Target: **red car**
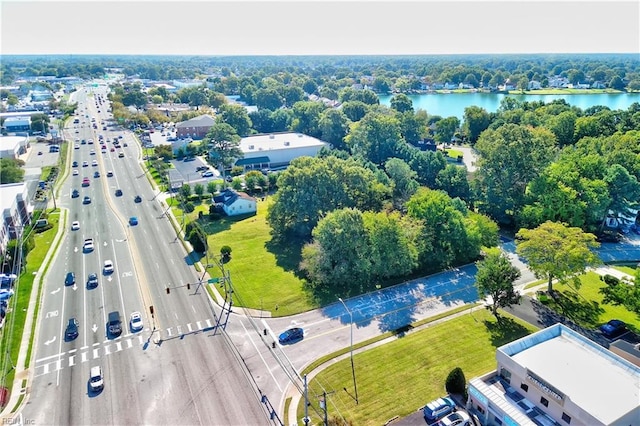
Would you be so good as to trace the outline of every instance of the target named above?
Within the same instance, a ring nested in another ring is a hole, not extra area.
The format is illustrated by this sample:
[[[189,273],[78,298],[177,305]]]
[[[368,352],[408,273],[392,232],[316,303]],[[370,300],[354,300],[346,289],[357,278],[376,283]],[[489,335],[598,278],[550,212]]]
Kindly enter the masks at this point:
[[[88,177],[84,177],[86,178],[83,178],[82,185],[84,187],[90,186],[90,181]]]

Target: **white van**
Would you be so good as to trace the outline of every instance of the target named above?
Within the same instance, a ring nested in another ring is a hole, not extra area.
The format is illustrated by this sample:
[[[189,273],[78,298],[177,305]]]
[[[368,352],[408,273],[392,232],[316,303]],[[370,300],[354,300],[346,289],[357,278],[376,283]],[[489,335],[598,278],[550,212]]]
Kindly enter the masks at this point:
[[[104,381],[102,373],[100,366],[93,366],[90,371],[90,377],[89,384],[92,391],[96,392],[101,391],[104,387]]]

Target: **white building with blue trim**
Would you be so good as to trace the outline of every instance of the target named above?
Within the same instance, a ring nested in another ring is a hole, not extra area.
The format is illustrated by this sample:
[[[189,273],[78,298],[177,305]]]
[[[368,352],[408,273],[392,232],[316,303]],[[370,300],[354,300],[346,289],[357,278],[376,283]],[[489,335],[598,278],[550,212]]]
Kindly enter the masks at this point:
[[[640,425],[640,368],[623,358],[562,324],[556,324],[498,348],[496,353],[497,369],[487,375],[470,380],[468,387],[469,398],[468,409],[480,419],[483,425],[534,426],[560,425],[583,426],[609,425],[618,426]]]

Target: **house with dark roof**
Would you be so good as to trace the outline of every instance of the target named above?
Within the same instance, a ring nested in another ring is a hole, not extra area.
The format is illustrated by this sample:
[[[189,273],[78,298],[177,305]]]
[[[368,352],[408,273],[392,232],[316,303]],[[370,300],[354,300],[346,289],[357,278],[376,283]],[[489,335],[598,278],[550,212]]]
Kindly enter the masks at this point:
[[[257,210],[257,204],[256,199],[243,192],[237,191],[230,188],[226,188],[218,195],[213,197],[213,202],[222,206],[223,211],[229,216],[241,215],[254,213],[255,214]]]
[[[215,119],[209,115],[204,114],[202,115],[180,123],[176,124],[176,136],[179,138],[183,138],[202,139],[213,125],[215,123]]]

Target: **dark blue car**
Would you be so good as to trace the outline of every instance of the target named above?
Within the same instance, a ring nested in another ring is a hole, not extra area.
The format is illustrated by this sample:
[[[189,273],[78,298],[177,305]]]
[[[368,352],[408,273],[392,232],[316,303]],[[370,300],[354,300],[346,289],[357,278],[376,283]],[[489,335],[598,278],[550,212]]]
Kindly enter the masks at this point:
[[[626,324],[620,320],[614,319],[601,326],[600,325],[600,330],[605,337],[611,338],[616,337],[622,334],[626,331]]]
[[[291,328],[287,330],[279,335],[279,344],[285,344],[294,343],[298,341],[303,339],[304,335],[303,329],[297,327],[295,328]]]

